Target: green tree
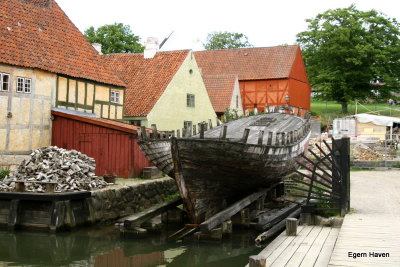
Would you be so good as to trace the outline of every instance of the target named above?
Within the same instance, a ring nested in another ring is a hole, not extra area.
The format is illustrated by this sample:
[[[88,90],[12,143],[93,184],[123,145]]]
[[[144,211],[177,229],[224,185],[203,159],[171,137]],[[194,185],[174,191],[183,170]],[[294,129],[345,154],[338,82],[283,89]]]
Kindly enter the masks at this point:
[[[319,94],[322,99],[335,100],[342,105],[342,113],[347,113],[347,104],[354,99],[361,100],[378,96],[382,98],[389,96],[390,91],[399,90],[400,61],[399,23],[394,19],[389,18],[375,10],[365,11],[359,11],[352,5],[347,8],[329,10],[311,19],[307,19],[308,25],[308,30],[297,34],[297,40],[301,46],[311,85]]]
[[[96,29],[92,26],[85,30],[84,34],[90,43],[100,43],[102,46],[102,54],[117,53],[139,53],[144,51],[144,47],[139,43],[140,38],[132,33],[129,25],[124,25],[121,23],[116,23],[112,24],[104,25]]]
[[[252,47],[252,46],[248,41],[248,37],[241,33],[225,32],[227,31],[223,32],[217,32],[209,33],[207,37],[206,43],[203,43],[203,45],[206,50],[219,49],[229,49],[247,47]]]

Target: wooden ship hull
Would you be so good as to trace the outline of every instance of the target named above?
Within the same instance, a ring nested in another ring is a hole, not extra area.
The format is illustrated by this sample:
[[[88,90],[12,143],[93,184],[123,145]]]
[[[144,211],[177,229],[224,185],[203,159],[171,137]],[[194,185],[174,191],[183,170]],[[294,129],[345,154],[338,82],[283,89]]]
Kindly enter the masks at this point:
[[[154,165],[164,173],[173,178],[175,177],[174,167],[172,159],[171,148],[171,139],[157,139],[147,140],[142,138],[138,143],[139,147],[144,154]]]
[[[181,138],[172,137],[164,142],[170,142],[171,156],[173,167],[174,177],[176,181],[182,198],[191,220],[195,224],[199,224],[243,197],[278,182],[286,175],[294,171],[297,167],[296,161],[306,149],[310,133],[309,115],[303,118],[300,108],[295,114],[291,108],[287,108],[278,112],[274,108],[273,112],[246,117],[206,130],[207,125],[202,124],[199,133]]]

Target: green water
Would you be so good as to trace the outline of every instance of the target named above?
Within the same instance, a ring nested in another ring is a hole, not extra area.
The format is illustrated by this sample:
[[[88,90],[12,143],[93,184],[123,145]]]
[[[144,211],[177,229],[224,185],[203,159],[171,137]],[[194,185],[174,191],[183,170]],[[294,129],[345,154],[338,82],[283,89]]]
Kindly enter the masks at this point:
[[[221,242],[207,242],[187,241],[175,243],[170,243],[165,241],[166,236],[172,232],[165,231],[140,240],[121,238],[117,229],[112,226],[83,228],[72,232],[52,234],[37,232],[18,231],[12,232],[0,231],[0,266],[64,266],[129,267],[174,266],[178,267],[205,266],[231,267],[247,265],[249,256],[258,254],[261,249],[254,246],[255,234],[248,231],[237,231],[229,238]]]

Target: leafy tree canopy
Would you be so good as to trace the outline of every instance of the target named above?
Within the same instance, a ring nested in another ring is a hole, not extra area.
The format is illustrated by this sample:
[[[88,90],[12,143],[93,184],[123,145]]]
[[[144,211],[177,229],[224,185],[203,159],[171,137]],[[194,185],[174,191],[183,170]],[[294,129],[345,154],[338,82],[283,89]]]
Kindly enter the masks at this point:
[[[308,30],[297,34],[297,40],[302,48],[309,78],[312,87],[317,90],[323,99],[335,100],[342,104],[342,113],[347,113],[347,102],[357,99],[361,100],[378,96],[382,98],[387,97],[391,91],[398,90],[400,86],[400,58],[399,23],[394,19],[389,18],[374,10],[364,12],[358,10],[352,5],[347,8],[329,10],[311,19],[307,19],[308,25]]]
[[[207,37],[207,41],[203,45],[206,50],[219,49],[231,49],[235,48],[252,47],[252,46],[248,41],[248,37],[241,33],[225,32],[227,31],[223,32],[217,32],[209,33]]]
[[[85,30],[84,34],[88,40],[92,43],[100,43],[102,46],[102,54],[117,53],[140,53],[144,51],[144,47],[139,43],[140,38],[132,33],[129,25],[124,25],[121,23],[116,23],[112,24],[104,25],[96,29],[92,26]]]

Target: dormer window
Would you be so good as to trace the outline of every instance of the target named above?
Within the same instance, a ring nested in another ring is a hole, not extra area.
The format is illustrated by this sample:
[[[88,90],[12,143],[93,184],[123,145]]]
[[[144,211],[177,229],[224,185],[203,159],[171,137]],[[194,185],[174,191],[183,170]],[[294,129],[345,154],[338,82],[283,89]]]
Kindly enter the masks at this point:
[[[29,78],[18,77],[17,80],[17,86],[16,91],[19,93],[31,93],[32,89],[32,80]]]
[[[0,91],[9,91],[10,83],[10,74],[2,73],[0,73]]]
[[[110,93],[110,102],[115,103],[119,103],[119,99],[120,95],[119,91],[113,91],[113,89]]]

